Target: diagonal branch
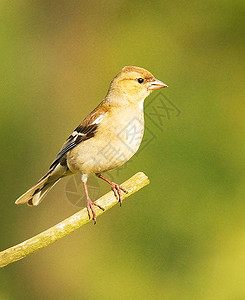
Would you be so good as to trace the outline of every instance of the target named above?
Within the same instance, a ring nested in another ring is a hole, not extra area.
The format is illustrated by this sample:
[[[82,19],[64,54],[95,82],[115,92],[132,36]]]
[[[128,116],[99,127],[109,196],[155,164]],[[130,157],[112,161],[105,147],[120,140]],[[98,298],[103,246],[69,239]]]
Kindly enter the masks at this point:
[[[0,267],[3,267],[11,263],[21,259],[28,255],[41,249],[51,244],[79,228],[90,221],[87,214],[87,209],[85,208],[78,212],[63,221],[41,233],[19,244],[0,252]],[[149,180],[147,176],[143,173],[139,172],[126,181],[122,185],[128,192],[128,194],[124,194],[122,198],[126,198],[139,190],[148,184],[149,184]],[[105,209],[105,211],[95,208],[97,217],[102,214],[113,206],[118,203],[112,191],[99,198],[96,202]]]

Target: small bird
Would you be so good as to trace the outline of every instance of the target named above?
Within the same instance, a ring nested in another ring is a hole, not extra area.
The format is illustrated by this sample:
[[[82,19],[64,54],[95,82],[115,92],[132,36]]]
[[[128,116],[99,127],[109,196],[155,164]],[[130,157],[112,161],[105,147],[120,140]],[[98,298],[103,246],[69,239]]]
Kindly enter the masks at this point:
[[[119,72],[111,82],[106,97],[82,122],[73,132],[68,138],[47,172],[34,186],[16,200],[15,204],[22,204],[26,203],[30,206],[37,206],[54,185],[63,177],[80,172],[86,198],[88,217],[93,219],[96,223],[96,217],[94,206],[104,210],[101,206],[90,199],[87,186],[87,179],[90,174],[94,174],[103,180],[110,184],[112,190],[121,205],[122,201],[122,192],[128,193],[123,187],[105,178],[102,173],[121,166],[129,160],[137,151],[143,138],[144,128],[144,123],[143,104],[146,97],[154,90],[166,87],[168,86],[157,79],[149,72],[143,68],[132,66],[126,66]]]

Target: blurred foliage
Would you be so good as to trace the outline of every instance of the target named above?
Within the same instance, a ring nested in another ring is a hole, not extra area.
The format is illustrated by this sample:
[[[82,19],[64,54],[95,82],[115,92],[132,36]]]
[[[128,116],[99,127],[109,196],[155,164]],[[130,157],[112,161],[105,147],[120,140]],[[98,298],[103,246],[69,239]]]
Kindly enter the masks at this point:
[[[103,99],[111,79],[124,65],[134,65],[144,67],[170,86],[162,92],[181,113],[177,117],[172,110],[169,118],[163,116],[161,126],[156,126],[157,119],[146,117],[147,131],[155,137],[125,167],[110,174],[119,183],[138,171],[143,171],[151,178],[151,184],[131,198],[120,208],[115,208],[99,219],[96,227],[91,223],[68,237],[25,259],[6,267],[1,273],[0,299],[218,299],[245,299],[245,254],[245,200],[245,138],[244,66],[245,38],[245,1],[118,1],[4,1],[0,3],[1,24],[0,29],[0,81],[1,85],[0,128],[1,147],[0,152],[1,173],[0,177],[1,197],[1,248],[4,249],[38,233],[75,212],[77,208],[67,201],[65,193],[66,179],[57,185],[38,208],[18,207],[14,205],[15,199],[29,188],[46,171],[65,139],[86,115]],[[147,109],[155,107],[154,92],[146,101]],[[100,195],[108,191],[108,185],[100,183]]]

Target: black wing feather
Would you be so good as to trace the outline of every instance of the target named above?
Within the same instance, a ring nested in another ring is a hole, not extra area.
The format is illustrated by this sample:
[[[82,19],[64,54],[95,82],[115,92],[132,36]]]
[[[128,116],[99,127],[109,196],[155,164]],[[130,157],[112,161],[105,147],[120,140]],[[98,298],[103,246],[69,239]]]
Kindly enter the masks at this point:
[[[85,126],[80,125],[74,130],[75,136],[74,134],[69,136],[66,143],[58,154],[56,158],[50,167],[50,169],[57,166],[66,153],[75,147],[80,143],[93,137],[95,134],[98,127],[98,124],[91,124],[93,125]]]

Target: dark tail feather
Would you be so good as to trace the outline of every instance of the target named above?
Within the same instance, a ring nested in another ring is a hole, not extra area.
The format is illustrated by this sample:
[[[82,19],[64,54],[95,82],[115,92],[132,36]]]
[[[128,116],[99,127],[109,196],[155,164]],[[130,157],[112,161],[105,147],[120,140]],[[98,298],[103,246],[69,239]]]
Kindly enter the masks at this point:
[[[67,168],[63,166],[59,165],[56,166],[56,167],[52,169],[44,176],[38,181],[38,183],[21,196],[15,201],[15,204],[27,204],[30,206],[37,206],[42,201],[44,197],[49,191],[62,177],[66,176]]]

